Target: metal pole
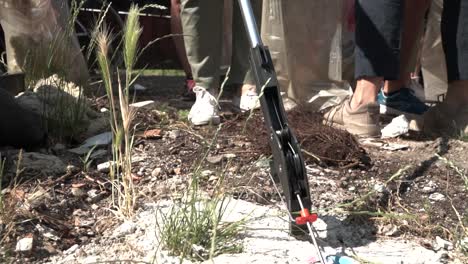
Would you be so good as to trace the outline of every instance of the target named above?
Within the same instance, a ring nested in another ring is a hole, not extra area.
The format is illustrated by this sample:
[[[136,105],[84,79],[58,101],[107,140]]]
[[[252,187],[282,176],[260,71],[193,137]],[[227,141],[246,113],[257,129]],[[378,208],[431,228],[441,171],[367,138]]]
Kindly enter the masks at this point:
[[[238,0],[242,15],[243,15],[244,20],[247,33],[251,44],[251,48],[255,48],[259,45],[263,45],[259,34],[255,18],[250,1],[251,0]]]

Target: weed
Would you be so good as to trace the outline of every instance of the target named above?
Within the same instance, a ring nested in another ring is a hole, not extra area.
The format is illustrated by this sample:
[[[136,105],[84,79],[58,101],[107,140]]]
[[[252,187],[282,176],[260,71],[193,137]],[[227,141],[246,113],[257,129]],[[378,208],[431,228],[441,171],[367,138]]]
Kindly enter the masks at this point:
[[[189,110],[178,110],[178,120],[179,120],[183,121],[188,120]]]
[[[220,189],[219,184],[213,197],[204,197],[199,189],[198,176],[193,176],[189,189],[180,202],[172,206],[170,210],[162,216],[163,227],[161,229],[161,240],[164,248],[182,259],[203,260],[211,259],[215,256],[225,253],[238,253],[243,249],[237,240],[237,236],[244,226],[244,221],[234,222],[222,222],[222,219],[226,212],[227,207],[229,203],[228,199]]]
[[[84,172],[88,172],[92,162],[94,161],[91,158],[92,154],[94,150],[97,146],[98,145],[96,145],[92,147],[84,157],[80,157],[80,159],[83,165],[83,170]]]

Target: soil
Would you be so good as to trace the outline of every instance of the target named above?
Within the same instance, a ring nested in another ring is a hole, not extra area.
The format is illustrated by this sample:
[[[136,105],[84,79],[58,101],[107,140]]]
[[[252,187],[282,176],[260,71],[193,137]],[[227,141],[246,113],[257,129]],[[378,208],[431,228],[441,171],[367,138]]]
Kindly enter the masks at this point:
[[[468,226],[468,214],[466,173],[468,169],[468,143],[454,139],[439,138],[434,140],[417,135],[410,135],[395,139],[376,140],[358,139],[342,130],[323,125],[319,115],[299,108],[288,113],[289,124],[294,130],[303,150],[308,171],[313,207],[322,216],[339,215],[345,225],[364,231],[358,236],[345,242],[354,246],[382,237],[406,237],[430,249],[438,236],[456,244],[467,235],[463,228]],[[191,127],[185,119],[192,102],[183,100],[183,77],[159,76],[155,77],[141,77],[137,82],[149,89],[136,95],[135,101],[154,100],[157,106],[153,109],[139,111],[135,122],[137,129],[133,154],[134,180],[139,193],[138,205],[182,194],[192,173],[202,174],[202,188],[209,193],[218,180],[220,173],[224,175],[224,189],[236,198],[263,205],[280,205],[280,198],[268,173],[271,152],[261,113],[255,111],[253,115],[239,113],[229,106],[229,100],[222,99],[222,126]],[[41,263],[77,244],[82,245],[101,239],[105,231],[119,224],[120,218],[112,210],[110,199],[111,189],[107,174],[97,171],[96,165],[111,159],[109,148],[105,156],[93,158],[89,168],[85,168],[83,160],[64,149],[58,150],[52,146],[38,151],[58,156],[70,166],[64,175],[53,175],[16,173],[14,160],[8,158],[6,172],[3,182],[7,215],[12,218],[0,221],[0,260],[15,263]],[[17,240],[28,236],[34,236],[34,249],[25,253],[14,252]],[[94,99],[96,111],[107,104],[105,98]],[[3,149],[2,157],[12,157],[17,150]],[[399,150],[389,150],[384,147],[404,145]],[[397,171],[407,168],[396,177]],[[75,147],[65,143],[67,148]]]

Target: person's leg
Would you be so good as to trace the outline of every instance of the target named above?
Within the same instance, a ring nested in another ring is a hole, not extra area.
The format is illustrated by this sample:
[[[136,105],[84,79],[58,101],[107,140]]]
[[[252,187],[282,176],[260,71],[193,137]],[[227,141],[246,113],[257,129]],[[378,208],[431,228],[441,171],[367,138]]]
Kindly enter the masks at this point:
[[[446,102],[455,107],[468,107],[468,0],[452,0],[450,1],[444,1],[444,11],[443,9],[441,28],[444,51],[446,56],[447,66],[447,71],[449,86],[446,98]]]
[[[257,105],[258,102],[254,77],[251,69],[249,57],[250,55],[250,47],[248,37],[238,1],[234,0],[233,15],[233,30],[232,28],[233,35],[232,39],[233,41],[232,46],[231,69],[228,77],[230,82],[239,88],[238,94],[241,97],[235,98],[235,104],[238,104],[241,110],[249,110]],[[256,20],[259,32],[261,25],[262,0],[251,0],[252,7]]]
[[[401,65],[400,70],[399,79],[386,81],[384,87],[383,91],[388,94],[399,91],[403,87],[408,87],[411,80],[411,74],[415,69],[415,61],[417,61],[418,48],[420,43],[424,27],[424,18],[431,2],[430,0],[412,0],[410,1],[404,1],[404,14],[402,36],[401,44],[400,65]]]
[[[377,96],[384,79],[391,80],[398,79],[399,75],[400,55],[400,35],[403,5],[403,1],[399,0],[357,0],[355,9],[356,22],[355,75],[357,82],[356,88],[351,99],[325,113],[325,118],[329,121],[341,124],[351,133],[363,136],[380,136],[379,117],[379,106],[376,102]]]
[[[181,36],[174,36],[173,39],[177,54],[178,57],[187,79],[192,79],[192,72],[188,61],[183,37]],[[181,10],[180,5],[181,5],[180,0],[171,0],[171,33],[180,35],[183,34],[180,14]]]
[[[458,136],[463,133],[468,135],[468,0],[452,0],[450,1],[444,1],[444,7],[442,15],[441,29],[443,46],[447,64],[448,88],[445,101],[429,110],[424,119],[424,131],[430,135],[443,135]]]
[[[398,79],[385,81],[383,88],[378,95],[378,102],[380,105],[380,113],[390,115],[399,115],[403,114],[412,115],[420,115],[427,111],[428,107],[422,100],[417,97],[413,91],[409,88],[411,83],[411,74],[414,70],[417,59],[418,53],[417,49],[419,45],[424,26],[424,16],[430,4],[430,0],[413,0],[411,1],[404,1],[404,13],[401,48],[400,59],[400,70]]]
[[[188,61],[192,70],[193,77],[197,85],[206,89],[213,94],[217,93],[219,82],[219,71],[221,58],[222,36],[222,20],[223,0],[181,0],[181,18],[184,35],[184,41],[186,49]]]
[[[217,101],[215,97],[218,91],[221,56],[222,40],[222,29],[223,1],[219,0],[182,0],[182,6],[181,17],[184,36],[184,41],[188,59],[196,85],[193,90],[196,95],[196,100],[190,111],[188,118],[194,125],[202,125],[219,122],[218,109]]]

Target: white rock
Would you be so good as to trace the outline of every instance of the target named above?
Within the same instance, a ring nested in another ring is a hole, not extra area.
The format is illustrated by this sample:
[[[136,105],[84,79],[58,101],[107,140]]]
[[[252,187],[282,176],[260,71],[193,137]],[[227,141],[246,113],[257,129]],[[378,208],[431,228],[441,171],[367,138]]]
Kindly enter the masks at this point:
[[[213,171],[209,170],[205,170],[201,172],[201,176],[203,177],[207,177],[213,175],[214,173]]]
[[[384,184],[375,184],[374,186],[374,190],[379,193],[383,193],[385,191],[385,187]]]
[[[160,175],[162,169],[160,168],[156,168],[152,170],[151,175],[151,176],[156,178],[157,177]]]
[[[449,250],[453,250],[453,243],[450,242],[445,240],[438,236],[436,236],[436,247],[438,247],[438,249],[435,248],[436,250],[441,249]]]
[[[121,237],[135,233],[135,232],[137,229],[137,224],[133,222],[129,221],[123,222],[120,226],[115,229],[112,236],[115,237]]]
[[[110,167],[114,164],[116,164],[112,161],[107,161],[109,162],[105,162],[97,165],[97,170],[100,172],[106,173],[110,171]]]
[[[444,201],[446,199],[444,195],[440,193],[434,193],[430,195],[429,198],[430,200],[435,201]]]
[[[155,107],[156,105],[155,101],[151,100],[147,100],[149,101],[143,101],[130,104],[130,107],[142,109],[151,109]]]
[[[180,135],[180,131],[178,130],[173,130],[169,132],[168,135],[169,138],[174,140],[178,138]]]
[[[31,237],[26,237],[19,240],[16,245],[16,251],[19,252],[24,252],[32,250],[33,246],[33,238]]]
[[[65,256],[66,255],[73,254],[79,247],[79,245],[77,244],[75,244],[63,252]]]

